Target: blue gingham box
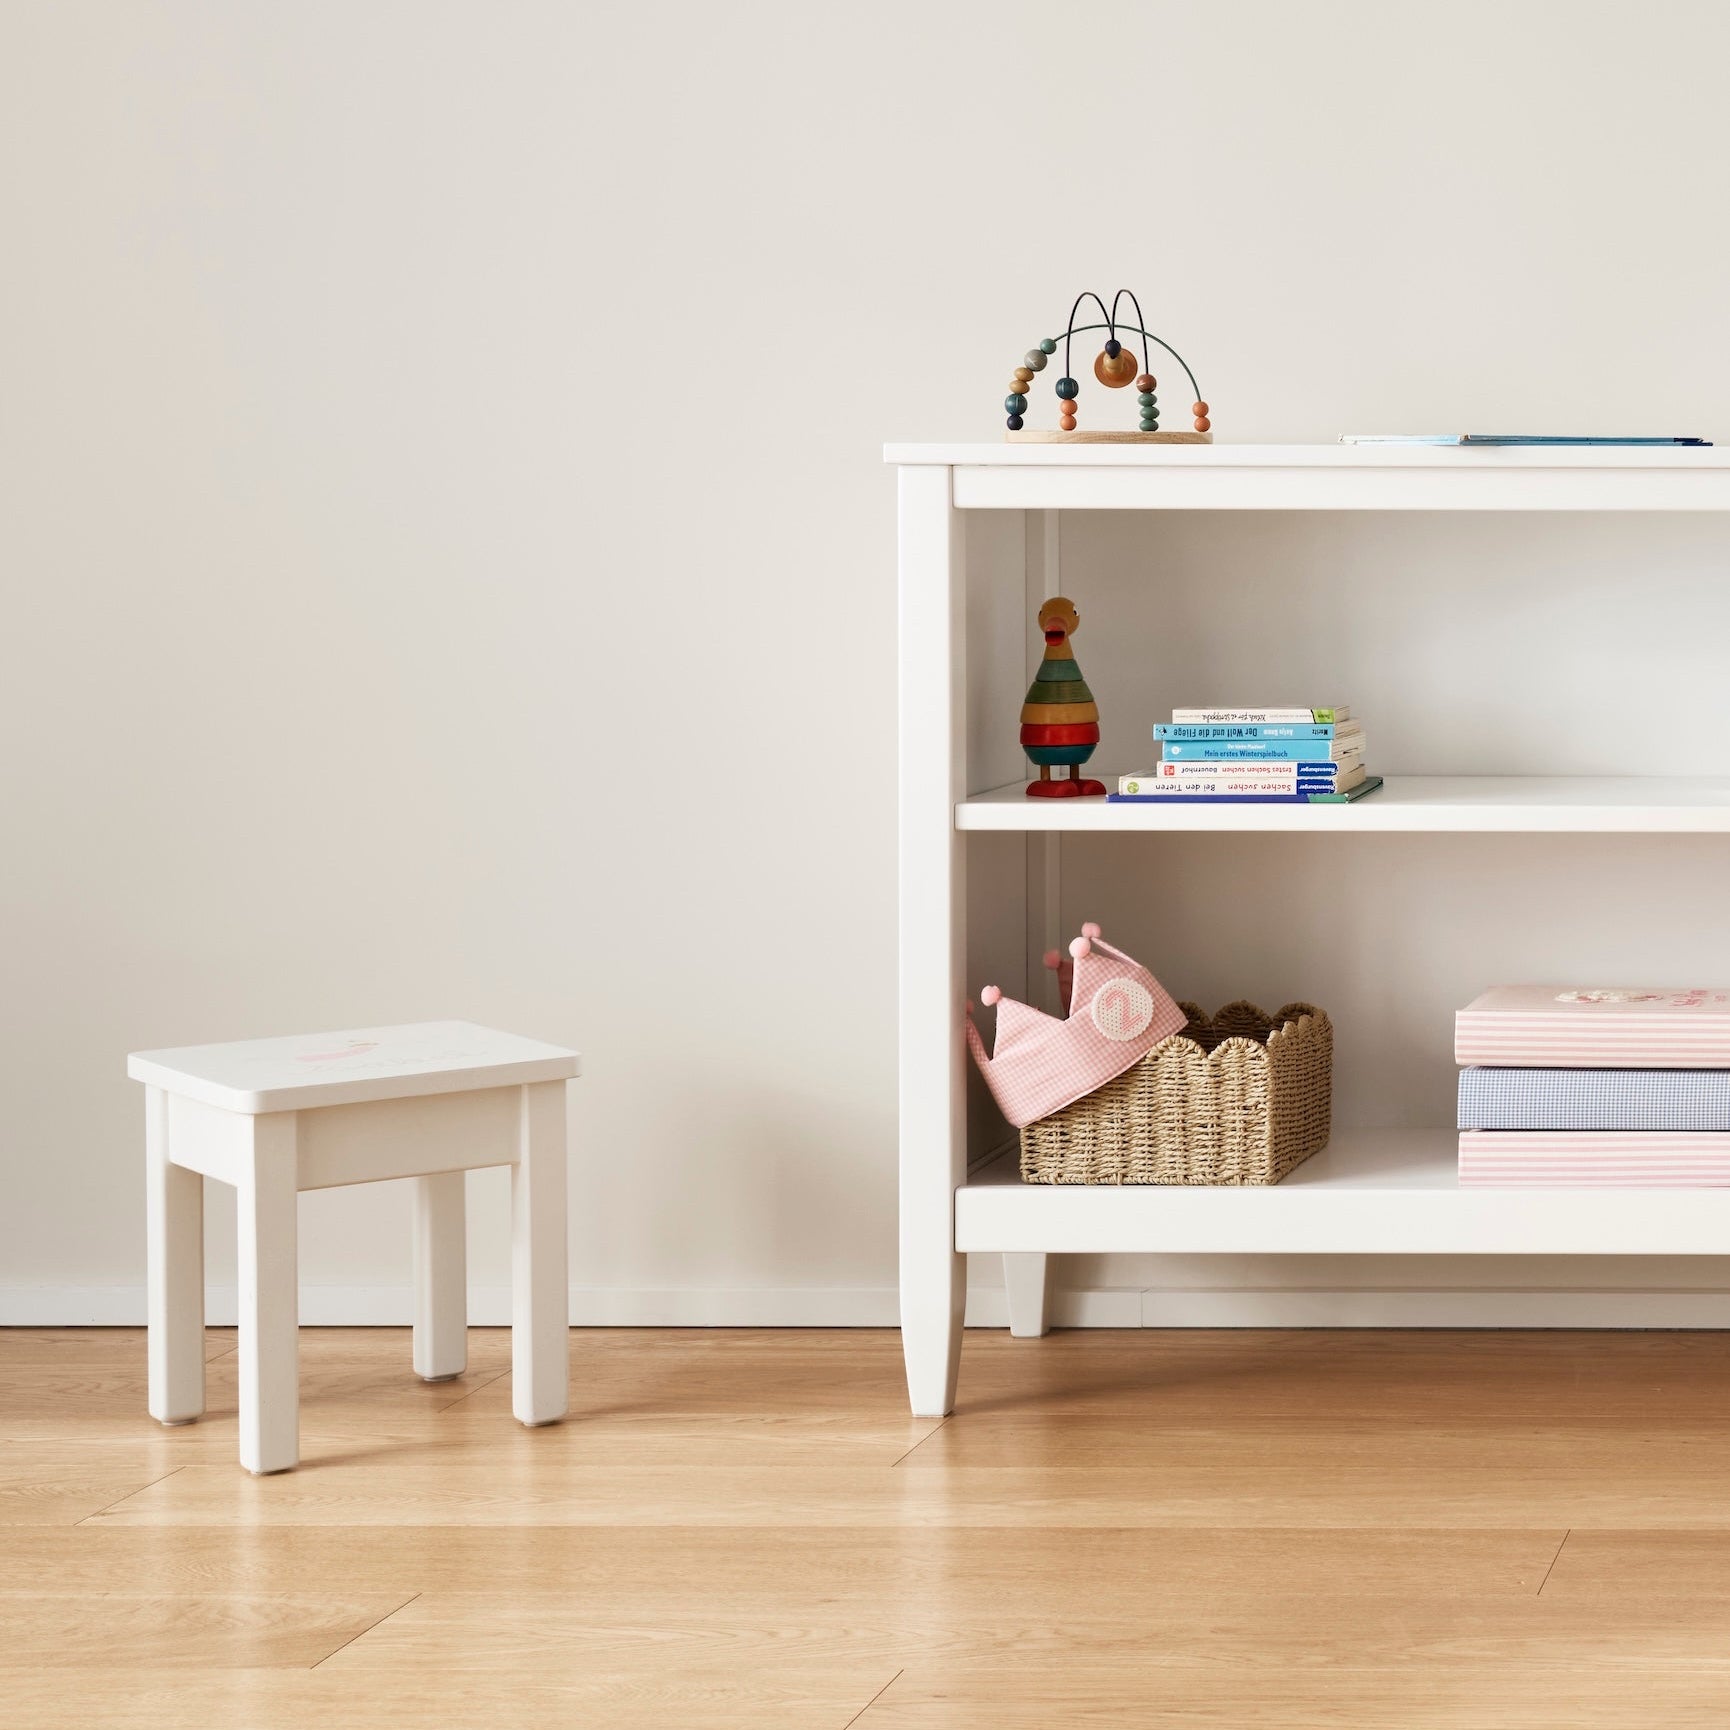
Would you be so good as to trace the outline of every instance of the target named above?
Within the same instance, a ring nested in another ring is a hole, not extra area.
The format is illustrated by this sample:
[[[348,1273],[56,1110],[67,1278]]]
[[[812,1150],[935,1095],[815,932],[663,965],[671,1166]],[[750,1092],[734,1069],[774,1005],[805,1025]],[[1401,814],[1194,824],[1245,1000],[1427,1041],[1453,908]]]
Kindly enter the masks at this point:
[[[1730,1131],[1730,1071],[1531,1069],[1472,1066],[1459,1071],[1458,1129],[1546,1130]]]

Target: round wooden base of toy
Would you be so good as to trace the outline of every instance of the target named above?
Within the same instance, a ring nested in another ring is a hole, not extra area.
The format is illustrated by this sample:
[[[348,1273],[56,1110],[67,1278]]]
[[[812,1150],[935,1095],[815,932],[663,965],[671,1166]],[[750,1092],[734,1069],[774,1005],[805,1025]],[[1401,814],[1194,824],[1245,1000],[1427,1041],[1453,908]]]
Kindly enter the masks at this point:
[[[1008,431],[1005,435],[1006,441],[1048,444],[1102,444],[1203,445],[1213,443],[1211,432],[1087,430],[1069,431],[1025,428],[1019,431]]]

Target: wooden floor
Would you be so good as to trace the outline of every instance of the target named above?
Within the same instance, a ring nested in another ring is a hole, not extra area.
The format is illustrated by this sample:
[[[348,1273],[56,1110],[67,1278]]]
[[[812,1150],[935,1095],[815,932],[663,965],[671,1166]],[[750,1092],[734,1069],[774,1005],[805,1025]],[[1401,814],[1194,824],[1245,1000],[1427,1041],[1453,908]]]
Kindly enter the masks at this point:
[[[1730,1722],[1730,1334],[1070,1332],[1031,1342],[976,1331],[965,1342],[961,1409],[944,1423],[907,1417],[896,1336],[885,1332],[574,1332],[572,1421],[528,1432],[510,1418],[507,1336],[476,1330],[469,1376],[438,1387],[414,1379],[404,1332],[308,1330],[302,1336],[304,1469],[256,1481],[235,1465],[233,1334],[210,1333],[211,1416],[194,1428],[166,1431],[144,1417],[144,1342],[136,1331],[0,1332],[0,1724],[241,1730],[453,1727],[1098,1730],[1155,1725],[1719,1729]]]

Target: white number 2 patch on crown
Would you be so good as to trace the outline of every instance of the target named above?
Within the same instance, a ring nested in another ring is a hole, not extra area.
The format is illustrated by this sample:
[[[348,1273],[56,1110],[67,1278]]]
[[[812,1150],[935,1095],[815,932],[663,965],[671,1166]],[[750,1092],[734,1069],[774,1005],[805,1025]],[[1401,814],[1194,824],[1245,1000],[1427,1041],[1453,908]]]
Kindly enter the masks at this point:
[[[1153,1016],[1154,1004],[1150,992],[1137,980],[1125,977],[1111,980],[1102,986],[1091,1000],[1090,1014],[1094,1024],[1103,1036],[1115,1042],[1130,1041],[1146,1030]]]

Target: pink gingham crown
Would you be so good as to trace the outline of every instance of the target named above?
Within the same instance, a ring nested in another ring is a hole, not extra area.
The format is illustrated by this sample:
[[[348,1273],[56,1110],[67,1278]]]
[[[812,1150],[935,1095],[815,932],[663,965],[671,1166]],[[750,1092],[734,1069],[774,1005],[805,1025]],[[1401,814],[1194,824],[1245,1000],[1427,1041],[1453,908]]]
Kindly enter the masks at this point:
[[[969,1012],[966,1030],[971,1051],[1003,1115],[1018,1129],[1059,1110],[1120,1075],[1154,1046],[1186,1026],[1186,1016],[1154,977],[1137,962],[1101,941],[1099,925],[1087,923],[1069,948],[1073,963],[1066,1020],[1004,997],[995,985],[981,991],[981,1002],[997,1008],[995,1051],[989,1058]]]

